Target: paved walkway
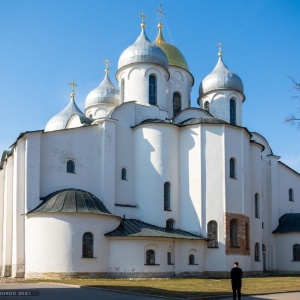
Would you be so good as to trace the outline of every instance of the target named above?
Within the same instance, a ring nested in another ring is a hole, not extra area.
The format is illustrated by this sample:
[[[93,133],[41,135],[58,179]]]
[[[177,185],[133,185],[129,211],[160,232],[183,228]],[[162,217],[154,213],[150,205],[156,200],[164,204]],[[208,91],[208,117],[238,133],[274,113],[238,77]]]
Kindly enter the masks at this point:
[[[0,284],[0,300],[69,300],[69,299],[76,300],[91,300],[95,299],[108,300],[147,300],[160,299],[157,298],[139,295],[135,295],[126,293],[117,292],[113,292],[95,288],[82,288],[75,286],[60,284],[39,282],[41,283],[4,283]],[[27,296],[23,294],[18,296],[17,294],[21,294],[27,292],[31,293],[31,295]],[[38,296],[34,296],[35,292],[39,294]],[[5,295],[5,293],[10,293],[10,295]]]
[[[60,300],[91,300],[95,299],[108,300],[147,300],[164,299],[159,297],[146,296],[119,292],[110,291],[94,288],[81,288],[76,286],[61,284],[41,282],[39,283],[28,283],[17,282],[13,283],[0,283],[0,300],[53,300],[51,299]],[[265,299],[282,300],[295,300],[300,299],[300,292],[295,293],[288,293],[264,295],[260,295],[248,297],[242,297],[242,300],[261,300]],[[233,299],[228,297],[220,300],[224,300]],[[29,292],[32,295],[28,295]]]
[[[293,293],[287,293],[271,294],[265,295],[247,296],[242,296],[242,300],[261,300],[265,299],[280,300],[296,300],[300,299],[300,292],[295,292]],[[218,299],[221,300],[228,300],[233,298],[225,298],[223,299]]]

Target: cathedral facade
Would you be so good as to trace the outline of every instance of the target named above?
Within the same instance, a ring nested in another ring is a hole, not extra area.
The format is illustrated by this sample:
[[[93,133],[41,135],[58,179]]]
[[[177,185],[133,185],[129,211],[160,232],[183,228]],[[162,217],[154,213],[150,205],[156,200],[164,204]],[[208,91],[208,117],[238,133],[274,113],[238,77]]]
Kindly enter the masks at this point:
[[[75,103],[74,82],[70,102],[63,110],[48,121],[44,130],[21,133],[9,151],[4,151],[1,159],[0,182],[0,276],[41,278],[74,276],[89,277],[161,277],[184,276],[221,276],[229,271],[234,261],[238,261],[245,272],[260,273],[265,271],[300,272],[300,174],[279,161],[265,138],[258,133],[249,131],[243,124],[242,115],[245,98],[242,80],[225,65],[220,48],[216,66],[199,84],[198,108],[190,106],[190,94],[195,82],[186,60],[177,47],[165,41],[161,23],[155,41],[151,43],[146,34],[143,21],[140,35],[132,45],[125,49],[119,58],[117,74],[118,88],[110,81],[108,66],[103,81],[87,95],[83,113]]]

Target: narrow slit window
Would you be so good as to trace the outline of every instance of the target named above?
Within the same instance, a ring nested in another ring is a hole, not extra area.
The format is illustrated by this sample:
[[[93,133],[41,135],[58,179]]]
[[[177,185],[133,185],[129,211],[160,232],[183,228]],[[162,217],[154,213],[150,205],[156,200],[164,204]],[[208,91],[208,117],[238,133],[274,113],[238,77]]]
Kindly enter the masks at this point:
[[[236,162],[234,158],[230,158],[229,164],[230,172],[230,178],[236,178]]]
[[[210,241],[208,243],[208,248],[218,248],[218,225],[216,221],[210,221],[209,223],[208,221],[207,228],[208,238]]]
[[[238,247],[238,224],[236,219],[232,219],[230,222],[230,246],[233,247]]]
[[[75,173],[75,162],[72,160],[68,160],[67,163],[67,173]]]
[[[236,103],[234,99],[230,99],[230,124],[235,125],[236,125]]]
[[[179,93],[177,92],[176,91],[173,95],[173,115],[174,117],[180,113],[181,111],[181,97]]]
[[[156,78],[153,74],[149,76],[149,104],[156,105],[157,105],[157,82]]]
[[[170,184],[169,182],[165,182],[164,185],[164,209],[165,211],[169,211],[170,209]]]
[[[82,239],[82,257],[87,258],[92,258],[93,256],[93,245],[94,243],[93,234],[89,232],[85,232]]]
[[[121,173],[121,179],[123,180],[127,180],[127,172],[126,168],[122,168]]]

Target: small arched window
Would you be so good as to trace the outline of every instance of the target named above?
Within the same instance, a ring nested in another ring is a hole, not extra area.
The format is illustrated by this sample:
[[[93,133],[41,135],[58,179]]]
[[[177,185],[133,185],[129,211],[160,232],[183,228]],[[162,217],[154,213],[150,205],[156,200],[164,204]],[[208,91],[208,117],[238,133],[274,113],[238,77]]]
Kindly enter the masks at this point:
[[[208,111],[209,111],[209,102],[207,101],[205,101],[204,105],[204,109]]]
[[[122,168],[121,173],[121,179],[123,180],[127,180],[127,172],[126,168]]]
[[[236,125],[236,103],[234,99],[230,99],[230,124]]]
[[[121,81],[121,102],[124,102],[125,94],[125,81],[123,78]]]
[[[146,264],[153,265],[155,264],[155,251],[151,249],[149,250],[147,250],[146,253]]]
[[[260,217],[259,204],[259,195],[257,192],[255,195],[255,218],[259,218]]]
[[[166,229],[170,229],[169,230],[174,228],[174,220],[172,219],[168,219],[166,222]]]
[[[236,178],[236,162],[234,158],[230,158],[229,164],[230,172],[230,178]]]
[[[246,246],[246,250],[249,250],[250,249],[250,245],[249,238],[250,240],[249,236],[250,238],[249,231],[249,226],[247,222],[246,221],[245,228],[245,238]]]
[[[238,224],[236,219],[232,219],[230,222],[230,246],[233,247],[238,247]]]
[[[172,257],[171,252],[168,252],[167,255],[167,264],[170,265],[172,264]]]
[[[156,105],[157,105],[157,81],[155,75],[151,74],[149,77],[149,104]]]
[[[169,211],[170,209],[170,184],[169,182],[165,182],[164,185],[164,209],[165,211]]]
[[[210,221],[209,223],[208,221],[207,228],[208,238],[210,241],[208,243],[208,248],[218,248],[218,225],[216,221]]]
[[[72,160],[68,160],[67,163],[67,173],[75,173],[75,162]]]
[[[87,258],[92,258],[93,256],[93,238],[93,234],[89,232],[87,232],[83,234],[82,243],[82,257]]]
[[[179,93],[178,92],[174,92],[173,95],[173,115],[174,117],[180,113],[181,111],[181,97]]]
[[[255,250],[254,248],[255,252],[254,250],[255,254],[255,261],[259,261],[260,259],[260,247],[259,243],[256,243],[255,246]]]
[[[300,261],[300,244],[294,244],[293,247],[293,261]]]
[[[294,201],[294,192],[292,188],[290,188],[289,191],[289,201]]]
[[[189,257],[189,265],[194,265],[195,263],[195,258],[193,254],[190,254]]]

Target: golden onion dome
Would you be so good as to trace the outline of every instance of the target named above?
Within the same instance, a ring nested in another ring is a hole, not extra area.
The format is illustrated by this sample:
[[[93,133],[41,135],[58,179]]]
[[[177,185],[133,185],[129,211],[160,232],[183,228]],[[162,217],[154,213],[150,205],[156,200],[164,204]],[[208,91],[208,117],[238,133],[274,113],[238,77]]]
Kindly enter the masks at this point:
[[[160,23],[158,26],[159,30],[158,34],[154,42],[154,44],[161,48],[167,56],[168,60],[170,66],[176,66],[184,69],[188,71],[189,71],[188,63],[187,62],[180,50],[175,46],[171,44],[166,42],[163,37],[162,30],[162,26]]]

